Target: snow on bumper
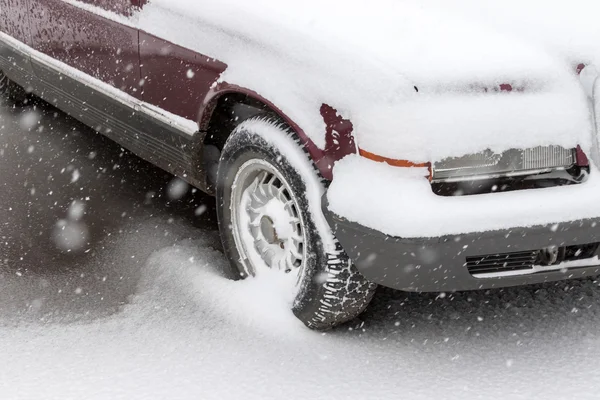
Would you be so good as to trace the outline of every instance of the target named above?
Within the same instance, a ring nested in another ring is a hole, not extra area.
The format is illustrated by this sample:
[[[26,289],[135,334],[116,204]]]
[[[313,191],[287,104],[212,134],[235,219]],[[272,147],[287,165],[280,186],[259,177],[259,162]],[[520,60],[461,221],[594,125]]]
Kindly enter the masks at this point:
[[[434,194],[426,177],[427,170],[398,168],[352,155],[338,162],[334,169],[334,178],[327,195],[330,210],[339,216],[394,237],[411,238],[424,238],[534,226],[600,217],[600,171],[593,166],[589,179],[584,183],[577,185],[467,196],[445,197]]]
[[[427,180],[418,176],[419,170],[408,171],[352,156],[343,160],[334,168],[334,181],[323,199],[323,211],[335,234],[362,274],[371,281],[385,286],[408,291],[452,291],[502,287],[545,282],[596,275],[600,274],[600,248],[596,244],[600,242],[600,178],[591,178],[588,182],[576,186],[459,197],[439,197],[433,194]],[[575,261],[565,258],[545,264],[538,258],[541,253],[553,248],[570,249],[574,254],[587,253]],[[482,274],[474,269],[489,268],[491,259],[493,266],[499,272]],[[517,270],[511,268],[512,257],[517,257]],[[528,262],[522,261],[525,256],[532,257]]]

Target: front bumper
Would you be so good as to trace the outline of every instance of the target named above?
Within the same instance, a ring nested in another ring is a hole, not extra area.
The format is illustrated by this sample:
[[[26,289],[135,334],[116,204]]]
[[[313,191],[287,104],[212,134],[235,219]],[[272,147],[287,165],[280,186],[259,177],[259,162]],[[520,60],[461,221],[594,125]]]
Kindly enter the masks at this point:
[[[541,249],[551,246],[572,246],[600,242],[600,218],[596,218],[562,223],[438,237],[432,238],[402,238],[390,236],[348,220],[329,211],[327,201],[327,195],[323,195],[322,210],[334,233],[359,270],[369,281],[404,291],[427,292],[473,290],[531,284],[592,276],[600,274],[600,262],[596,253],[593,257],[578,262],[561,264],[560,269],[549,267],[537,267],[531,272],[510,273],[492,277],[478,277],[471,274],[466,265],[467,258],[489,254],[508,253]]]

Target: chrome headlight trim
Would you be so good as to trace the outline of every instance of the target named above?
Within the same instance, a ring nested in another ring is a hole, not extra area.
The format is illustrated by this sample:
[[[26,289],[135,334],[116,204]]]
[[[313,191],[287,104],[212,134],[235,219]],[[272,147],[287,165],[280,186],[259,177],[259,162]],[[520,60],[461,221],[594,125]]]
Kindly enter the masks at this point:
[[[434,163],[432,170],[432,182],[454,182],[480,180],[484,180],[505,177],[512,177],[532,175],[568,169],[576,165],[576,149],[568,149],[558,146],[540,146],[535,148],[523,149],[511,149],[501,153],[494,153],[489,150],[461,157],[450,158]]]

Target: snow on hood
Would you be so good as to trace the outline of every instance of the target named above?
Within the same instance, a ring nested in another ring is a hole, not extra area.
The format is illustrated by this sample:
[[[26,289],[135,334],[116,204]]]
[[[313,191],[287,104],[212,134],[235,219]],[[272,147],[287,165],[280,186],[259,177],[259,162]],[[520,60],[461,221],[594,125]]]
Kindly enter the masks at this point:
[[[456,0],[449,2],[442,0],[422,0],[423,4],[443,10],[451,10],[468,19],[476,19],[490,28],[541,47],[552,54],[575,64],[580,62],[591,63],[598,63],[600,59],[600,25],[597,20],[600,15],[600,2],[593,0],[556,0],[552,1],[538,0],[504,0],[500,1]]]
[[[134,18],[141,29],[225,62],[229,66],[220,80],[252,89],[281,108],[321,148],[325,143],[325,129],[319,110],[322,103],[329,104],[354,123],[357,142],[361,148],[384,156],[421,161],[431,161],[489,148],[500,152],[509,148],[553,144],[589,147],[591,141],[587,103],[569,60],[541,39],[549,36],[521,33],[507,22],[493,23],[494,12],[498,10],[509,16],[520,11],[522,3],[499,1],[488,10],[481,2],[461,0],[449,6],[440,0],[372,0],[282,2],[271,0],[256,0],[250,3],[237,0],[152,0]],[[524,90],[507,94],[492,90],[505,83]],[[540,14],[535,21],[543,21],[544,10],[532,6],[523,10]],[[539,32],[533,26],[528,33]],[[560,42],[559,49],[569,48]],[[567,26],[577,23],[568,19]],[[528,25],[525,17],[520,25]]]

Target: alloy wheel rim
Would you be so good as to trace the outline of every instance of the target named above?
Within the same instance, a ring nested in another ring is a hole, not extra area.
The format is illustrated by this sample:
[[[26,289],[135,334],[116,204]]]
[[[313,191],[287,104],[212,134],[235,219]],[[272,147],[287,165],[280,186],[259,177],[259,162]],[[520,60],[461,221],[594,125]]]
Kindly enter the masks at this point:
[[[274,166],[264,160],[252,159],[243,164],[237,172],[232,187],[231,205],[232,229],[234,238],[240,257],[240,262],[247,276],[256,276],[267,269],[278,271],[295,276],[295,284],[298,285],[303,274],[306,257],[306,232],[302,216],[299,211],[298,201],[289,184]]]

